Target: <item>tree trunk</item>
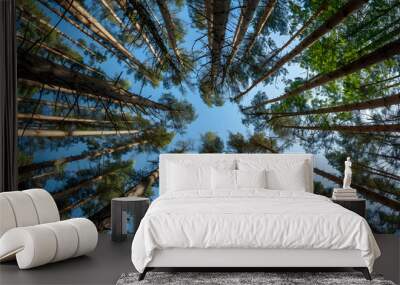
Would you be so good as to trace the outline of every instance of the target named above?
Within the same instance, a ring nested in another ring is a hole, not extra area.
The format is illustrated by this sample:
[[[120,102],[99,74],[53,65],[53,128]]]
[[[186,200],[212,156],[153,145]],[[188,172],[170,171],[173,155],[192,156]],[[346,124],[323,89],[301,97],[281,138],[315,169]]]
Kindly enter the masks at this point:
[[[207,24],[207,29],[208,47],[210,52],[212,51],[213,41],[213,23],[214,25],[213,18],[213,1],[215,0],[204,0],[205,9],[205,13]]]
[[[388,198],[377,192],[359,185],[355,184],[351,184],[351,186],[361,193],[367,198],[377,202],[390,208],[396,211],[400,211],[400,203],[399,201]],[[314,168],[314,173],[325,178],[334,182],[340,185],[343,183],[343,179],[334,175],[317,168]]]
[[[277,153],[279,152],[269,146],[265,144],[263,144],[259,142],[252,142],[255,144],[260,147],[265,149],[272,153]]]
[[[273,11],[276,4],[277,0],[269,0],[268,3],[264,9],[263,13],[260,17],[257,23],[254,31],[252,35],[248,41],[247,45],[243,54],[242,60],[252,49],[255,43],[257,38],[263,30],[269,18]]]
[[[353,61],[333,71],[324,74],[320,74],[305,82],[298,87],[282,95],[272,99],[261,102],[258,106],[280,101],[284,99],[298,95],[303,92],[314,88],[343,77],[350,74],[378,63],[390,58],[396,55],[400,54],[400,39],[399,39],[385,45],[380,48]]]
[[[377,81],[371,83],[367,83],[360,86],[359,89],[364,90],[368,87],[374,85],[382,83],[393,80],[394,79],[400,78],[400,74],[397,75],[393,76],[392,76],[388,78],[387,78]]]
[[[29,129],[24,130],[22,129],[18,129],[18,136],[31,137],[61,137],[59,138],[68,137],[91,136],[95,136],[118,135],[126,135],[135,134],[139,132],[136,130],[117,130],[119,131],[113,130],[87,130],[77,131],[73,130],[71,131],[51,130]]]
[[[222,50],[224,46],[225,40],[225,36],[226,28],[230,11],[230,0],[221,0],[213,2],[213,29],[212,31],[213,37],[211,55],[211,63],[210,78],[213,87],[215,84],[215,79],[219,70],[221,58]]]
[[[182,65],[182,61],[181,57],[177,44],[175,35],[176,31],[175,25],[172,18],[168,8],[167,2],[163,0],[156,0],[158,6],[164,21],[166,28],[169,41],[171,47],[176,57],[181,63]]]
[[[26,184],[25,183],[29,181],[29,182],[33,182],[34,187],[36,187],[36,184],[34,184],[38,181],[41,181],[47,178],[48,177],[55,176],[60,173],[58,170],[50,170],[52,171],[44,172],[36,175],[30,176],[32,175],[23,175],[18,177],[18,187],[19,189],[23,189],[27,188]],[[32,187],[30,186],[29,186],[30,188]]]
[[[92,94],[102,98],[106,98],[117,100],[131,105],[168,111],[171,109],[168,106],[158,103],[129,92],[121,88],[116,87],[113,83],[98,78],[90,77],[86,75],[78,73],[40,57],[32,54],[25,56],[19,53],[18,70],[18,77],[21,78],[40,82],[45,84],[58,86],[79,92]]]
[[[22,84],[28,87],[41,89],[42,88],[45,90],[52,91],[57,93],[58,92],[70,95],[76,96],[78,95],[77,91],[70,89],[54,85],[55,86],[52,86],[35,81],[18,78],[18,84]],[[95,100],[103,99],[95,95],[87,93],[79,92],[79,96],[82,96]],[[108,101],[106,102],[111,102],[115,104],[119,104],[122,102],[119,100],[108,98],[104,99]],[[69,109],[72,106],[68,105]],[[43,100],[40,101],[43,102]]]
[[[76,201],[76,202],[64,207],[61,209],[59,211],[60,214],[63,214],[71,210],[82,206],[89,202],[94,200],[95,199],[101,195],[96,193],[91,195],[83,199]]]
[[[241,11],[240,17],[237,24],[233,40],[231,53],[229,55],[224,66],[223,74],[222,76],[221,85],[225,81],[226,74],[231,64],[235,57],[241,43],[244,38],[257,7],[260,0],[245,0],[245,7]]]
[[[123,56],[121,58],[120,53],[118,53],[107,44],[107,42],[104,42],[96,37],[93,32],[89,33],[86,29],[82,28],[77,22],[66,16],[63,17],[63,13],[49,5],[48,1],[46,0],[38,0],[39,2],[49,10],[59,17],[64,19],[77,29],[87,36],[92,40],[101,46],[106,50],[115,56],[120,60],[124,62],[127,66],[131,68],[136,69],[136,65],[135,67],[127,58]]]
[[[135,69],[137,68],[131,64],[125,57],[121,57],[120,54],[115,51],[109,45],[98,38],[97,38],[93,32],[90,33],[88,30],[80,26],[77,22],[73,20],[69,17],[65,16],[57,9],[53,8],[46,0],[38,0],[41,4],[56,15],[61,18],[61,17],[73,26],[78,30],[82,32],[82,33],[101,46],[107,51],[109,52],[118,58],[118,59],[123,61],[127,65],[131,68]]]
[[[102,77],[104,74],[96,69],[82,62],[81,62],[77,59],[72,57],[61,50],[57,48],[48,46],[48,45],[42,42],[41,43],[37,43],[36,46],[43,49],[52,54],[60,58],[68,61],[73,64],[79,65],[81,67]],[[22,37],[21,35],[17,34],[17,38],[20,42],[24,41],[29,43],[34,44],[34,41]]]
[[[106,42],[113,46],[114,49],[123,55],[136,67],[137,71],[143,74],[146,78],[155,83],[154,78],[151,71],[142,63],[129,52],[126,48],[91,15],[78,1],[60,0],[53,0],[56,2],[62,7],[66,10],[83,24],[100,38]]]
[[[312,45],[323,36],[329,32],[333,29],[350,15],[361,7],[369,1],[367,0],[349,0],[343,7],[328,19],[320,26],[309,35],[302,41],[291,51],[276,62],[274,66],[266,72],[259,78],[254,81],[246,90],[234,97],[235,101],[239,99],[245,95],[252,89],[261,82],[265,80],[278,71],[282,66],[290,61],[304,50]]]
[[[91,119],[81,118],[66,117],[58,116],[51,116],[38,114],[18,113],[17,116],[18,120],[28,120],[50,122],[57,122],[55,123],[63,122],[72,123],[91,124],[111,124],[114,122],[108,121]]]
[[[368,152],[367,154],[380,157],[391,160],[400,160],[400,156],[396,156],[385,154],[380,153]]]
[[[118,118],[118,120],[114,119],[113,121],[105,120],[89,119],[85,118],[71,117],[55,116],[38,114],[26,113],[18,113],[17,116],[18,120],[29,121],[38,121],[52,123],[71,123],[97,125],[108,125],[106,124],[114,125],[119,122],[127,123],[131,123],[134,121],[130,120],[125,120],[122,118]]]
[[[17,100],[20,104],[26,103],[24,104],[39,105],[43,105],[51,107],[55,109],[60,108],[65,109],[69,109],[75,106],[71,105],[73,104],[62,103],[44,100],[33,99],[29,98],[18,97]],[[84,110],[88,112],[104,113],[104,110],[93,107],[89,107],[79,106],[79,110]]]
[[[152,19],[152,16],[140,0],[128,0],[129,3],[136,12],[136,14],[139,18],[143,27],[147,28],[153,39],[157,44],[163,55],[169,62],[169,66],[173,69],[176,74],[180,74],[180,70],[172,59],[171,55],[170,55],[167,47],[164,43],[164,41],[159,32],[160,28],[156,25]]]
[[[63,201],[72,195],[76,193],[82,189],[84,187],[86,187],[104,178],[107,174],[111,174],[111,172],[110,173],[106,173],[102,175],[98,175],[91,178],[83,181],[74,186],[60,191],[55,193],[52,195],[54,199],[57,202]],[[115,172],[116,171],[111,171],[113,172]]]
[[[33,177],[28,177],[25,181],[25,179],[21,181],[20,179],[19,182],[19,183],[24,182],[29,179],[30,180],[32,181],[37,180],[42,180],[50,176],[54,176],[58,173],[60,172],[57,171],[49,171],[51,172],[47,172],[32,176]]]
[[[118,24],[123,31],[124,29],[124,25],[122,21],[114,11],[112,7],[107,1],[108,0],[100,0],[101,3],[105,9],[112,17]]]
[[[134,187],[128,190],[125,194],[125,196],[143,196],[146,190],[147,189],[153,185],[158,180],[159,176],[159,171],[157,167],[156,169],[155,169],[149,173],[149,175],[144,178],[141,182]]]
[[[400,124],[388,124],[386,125],[366,125],[346,126],[342,125],[322,126],[292,126],[288,125],[280,126],[282,128],[288,128],[302,130],[309,130],[324,131],[322,132],[329,131],[335,131],[349,133],[359,133],[382,132],[400,132]]]
[[[36,185],[36,182],[39,181],[46,179],[48,177],[52,176],[56,176],[59,172],[55,170],[50,171],[46,172],[36,175],[33,176],[29,175],[19,176],[18,179],[18,188],[20,189],[24,189],[28,188],[26,184],[26,182],[33,182],[33,187],[41,187],[41,185]],[[29,186],[29,188],[32,188],[32,186]]]
[[[88,153],[83,153],[79,155],[71,156],[63,158],[35,163],[24,165],[18,167],[18,173],[24,173],[50,167],[59,167],[67,163],[80,160],[92,159],[108,154],[117,153],[137,146],[145,143],[145,141],[140,143],[139,142],[131,143],[121,146],[108,148],[101,150]]]
[[[109,175],[118,171],[120,169],[114,169],[109,171],[102,173],[104,174],[94,176],[88,179],[84,180],[73,186],[69,188],[61,190],[57,192],[53,193],[51,193],[55,201],[63,201],[72,195],[76,193],[82,189],[82,188],[92,184],[103,179],[105,177]]]
[[[277,55],[287,47],[298,37],[303,34],[306,29],[326,10],[329,6],[329,1],[324,1],[320,6],[316,12],[311,16],[295,34],[283,45],[279,48],[274,51],[269,55],[267,59],[262,65],[263,66],[267,65],[269,61],[270,61]]]
[[[100,54],[92,50],[85,45],[66,34],[43,19],[39,18],[35,15],[27,12],[22,7],[18,7],[18,8],[23,14],[22,18],[25,22],[26,23],[32,24],[39,29],[41,28],[37,25],[32,23],[37,23],[44,27],[50,31],[52,30],[72,43],[76,46],[81,48],[85,51],[89,53],[91,56],[96,57]]]
[[[129,19],[131,23],[139,35],[140,35],[152,54],[156,58],[157,62],[161,65],[163,64],[163,61],[158,54],[158,53],[143,29],[143,27],[132,17],[126,13],[127,5],[126,0],[116,0],[116,1]]]
[[[400,182],[400,176],[393,173],[388,172],[381,169],[379,169],[372,167],[371,166],[356,162],[355,163],[354,161],[353,166],[355,169],[359,169],[370,173],[375,175],[382,176],[386,178],[395,180]]]
[[[389,107],[393,105],[400,104],[400,93],[398,93],[393,95],[357,103],[352,103],[335,106],[309,110],[305,111],[293,112],[259,112],[249,113],[249,115],[253,115],[257,116],[262,115],[274,115],[278,117],[276,118],[282,117],[286,117],[306,115],[321,114],[356,111],[360,110],[380,108],[383,107]]]
[[[145,189],[147,189],[153,185],[157,181],[159,174],[158,167],[152,171],[138,184],[134,187],[125,193],[124,196],[139,196],[143,195]],[[106,206],[96,213],[89,217],[90,220],[94,222],[99,231],[110,228],[111,205],[111,203]]]

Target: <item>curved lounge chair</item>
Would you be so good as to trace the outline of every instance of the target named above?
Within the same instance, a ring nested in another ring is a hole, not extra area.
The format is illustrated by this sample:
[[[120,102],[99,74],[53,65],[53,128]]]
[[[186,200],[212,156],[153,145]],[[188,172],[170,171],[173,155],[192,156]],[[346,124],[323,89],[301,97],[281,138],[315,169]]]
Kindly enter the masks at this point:
[[[98,236],[97,230],[95,226],[90,220],[82,218],[77,218],[61,221],[57,207],[54,200],[48,192],[42,189],[29,189],[31,190],[7,192],[0,193],[0,262],[16,259],[20,269],[26,269],[83,255],[95,249],[97,244]]]

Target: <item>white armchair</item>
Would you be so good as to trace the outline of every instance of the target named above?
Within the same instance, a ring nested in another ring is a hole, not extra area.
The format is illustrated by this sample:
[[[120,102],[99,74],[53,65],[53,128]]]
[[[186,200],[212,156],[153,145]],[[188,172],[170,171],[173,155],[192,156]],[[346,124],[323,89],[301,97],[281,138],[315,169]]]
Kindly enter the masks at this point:
[[[29,189],[31,190],[7,192],[0,193],[0,262],[16,258],[18,265],[20,269],[26,269],[83,255],[95,249],[97,244],[98,236],[97,230],[95,226],[90,220],[82,218],[77,218],[61,221],[57,207],[54,200],[48,192],[42,189]]]

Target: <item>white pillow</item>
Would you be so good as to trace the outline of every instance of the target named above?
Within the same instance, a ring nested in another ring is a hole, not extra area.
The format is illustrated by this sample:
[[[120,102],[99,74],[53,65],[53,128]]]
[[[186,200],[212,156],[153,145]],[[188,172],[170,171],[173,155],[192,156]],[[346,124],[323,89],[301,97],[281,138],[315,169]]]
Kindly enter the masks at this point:
[[[311,182],[307,174],[309,171],[310,164],[309,160],[277,159],[272,158],[267,160],[256,159],[252,160],[238,160],[238,166],[239,170],[254,170],[267,169],[267,188],[275,190],[304,191],[309,187]]]
[[[220,169],[212,168],[212,175],[213,189],[216,190],[222,190],[220,189],[227,190],[236,190],[237,186],[235,185],[237,184],[236,179],[236,170],[226,169]]]
[[[199,190],[211,190],[212,186],[211,173],[211,167],[201,166],[195,166],[191,165],[189,166],[172,163],[168,163],[168,175],[167,186],[169,191],[176,191]]]
[[[240,188],[267,188],[267,173],[266,169],[262,170],[236,170],[237,182],[237,187]]]
[[[303,160],[303,162],[285,163],[279,163],[270,168],[267,173],[268,188],[271,189],[278,190],[301,191],[306,192],[306,188],[308,184],[308,180],[306,176],[306,164]]]

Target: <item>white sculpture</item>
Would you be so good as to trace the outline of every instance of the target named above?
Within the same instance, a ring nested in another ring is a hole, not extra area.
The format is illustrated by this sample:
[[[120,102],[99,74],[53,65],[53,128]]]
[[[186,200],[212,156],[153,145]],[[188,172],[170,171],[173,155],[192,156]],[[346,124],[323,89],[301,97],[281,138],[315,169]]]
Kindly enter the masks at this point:
[[[347,159],[345,162],[345,167],[343,183],[343,189],[351,189],[350,185],[351,185],[352,174],[352,170],[351,169],[352,163],[350,157],[347,157]]]

